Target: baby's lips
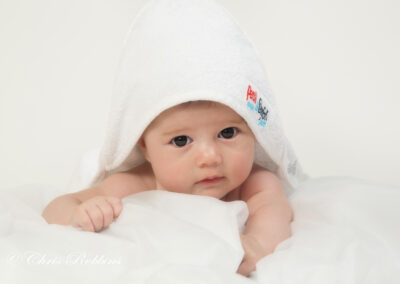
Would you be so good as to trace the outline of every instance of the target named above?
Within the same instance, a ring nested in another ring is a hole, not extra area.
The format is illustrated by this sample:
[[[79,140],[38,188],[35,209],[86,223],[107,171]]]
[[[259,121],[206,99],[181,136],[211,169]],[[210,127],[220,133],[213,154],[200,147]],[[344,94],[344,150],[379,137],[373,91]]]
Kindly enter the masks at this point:
[[[197,182],[197,184],[200,183],[215,183],[220,181],[225,177],[221,176],[217,176],[213,177],[209,177],[201,180]]]

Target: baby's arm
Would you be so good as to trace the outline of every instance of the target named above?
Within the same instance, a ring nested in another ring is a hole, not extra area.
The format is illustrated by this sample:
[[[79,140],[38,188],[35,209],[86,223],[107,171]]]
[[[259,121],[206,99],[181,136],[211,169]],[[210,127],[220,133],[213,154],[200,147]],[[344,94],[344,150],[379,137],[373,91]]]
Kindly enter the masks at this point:
[[[72,225],[80,227],[87,231],[99,231],[109,225],[114,219],[118,217],[122,209],[122,204],[121,199],[126,196],[146,189],[140,176],[130,173],[117,173],[106,178],[103,182],[96,186],[74,193],[61,196],[50,202],[44,210],[42,215],[49,224]]]
[[[244,258],[238,270],[239,273],[247,276],[253,271],[258,260],[267,255],[273,252],[278,244],[291,236],[291,231],[290,224],[293,218],[293,213],[282,186],[277,176],[272,173],[265,170],[259,170],[252,174],[243,185],[241,191],[241,199],[246,202],[249,209],[249,217],[247,221],[244,233],[241,237],[242,242],[245,252]]]

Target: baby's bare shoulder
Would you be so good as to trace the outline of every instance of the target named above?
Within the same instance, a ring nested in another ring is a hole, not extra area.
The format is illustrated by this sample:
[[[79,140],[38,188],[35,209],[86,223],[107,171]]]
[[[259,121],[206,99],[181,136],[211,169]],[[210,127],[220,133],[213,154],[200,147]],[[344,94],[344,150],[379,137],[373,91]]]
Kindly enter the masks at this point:
[[[261,192],[270,192],[268,193],[284,191],[280,181],[276,174],[261,167],[256,164],[250,174],[246,180],[242,185],[240,189],[240,196],[241,200],[246,201],[257,194]]]
[[[114,196],[121,198],[128,196],[135,193],[148,190],[154,188],[152,172],[151,167],[145,164],[142,165],[128,171],[116,173],[106,178],[100,185],[101,188],[105,195],[109,195]]]
[[[151,167],[146,166],[145,164],[134,169],[127,171],[123,172],[119,172],[111,175],[106,178],[99,184],[95,186],[73,193],[69,194],[70,196],[75,198],[83,202],[94,197],[99,196],[108,196],[117,197],[121,199],[132,194],[147,190],[154,188],[152,180],[152,174]]]

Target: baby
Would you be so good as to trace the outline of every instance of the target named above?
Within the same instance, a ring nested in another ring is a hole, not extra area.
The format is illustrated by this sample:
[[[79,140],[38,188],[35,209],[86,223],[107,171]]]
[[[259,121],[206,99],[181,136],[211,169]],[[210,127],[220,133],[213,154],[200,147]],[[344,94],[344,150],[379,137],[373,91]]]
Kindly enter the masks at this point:
[[[77,226],[87,231],[98,232],[110,225],[120,215],[122,208],[121,199],[138,192],[157,189],[179,193],[207,196],[225,201],[241,200],[247,203],[249,214],[241,239],[245,254],[237,272],[246,276],[255,270],[257,261],[274,251],[277,245],[291,235],[290,226],[293,216],[286,194],[295,188],[298,180],[302,175],[301,168],[283,132],[279,117],[260,57],[252,44],[229,13],[215,0],[151,0],[138,14],[126,39],[115,82],[113,97],[106,136],[98,162],[96,177],[84,190],[56,198],[44,209],[43,216],[49,223]]]
[[[145,163],[128,171],[116,173],[103,180],[99,185],[74,193],[61,196],[52,201],[44,210],[43,216],[48,223],[77,226],[87,231],[98,232],[107,227],[120,215],[122,208],[121,198],[143,191],[156,189],[188,194],[208,196],[220,199],[224,201],[242,200],[246,202],[249,210],[249,216],[241,239],[245,254],[237,273],[247,276],[253,271],[258,260],[272,252],[278,244],[290,236],[290,224],[292,220],[292,211],[282,186],[276,175],[254,164],[255,138],[244,119],[229,107],[220,103],[209,101],[195,101],[179,104],[164,111],[154,119],[144,132],[138,143],[146,159]]]

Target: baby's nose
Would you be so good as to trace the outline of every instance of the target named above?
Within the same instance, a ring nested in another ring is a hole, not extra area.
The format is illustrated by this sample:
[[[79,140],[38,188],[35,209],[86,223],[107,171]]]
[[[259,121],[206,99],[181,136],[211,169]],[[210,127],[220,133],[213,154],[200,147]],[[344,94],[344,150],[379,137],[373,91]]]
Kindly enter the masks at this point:
[[[199,151],[197,159],[197,163],[198,167],[214,167],[220,165],[222,161],[222,157],[218,150],[215,146],[211,145],[204,145]]]

